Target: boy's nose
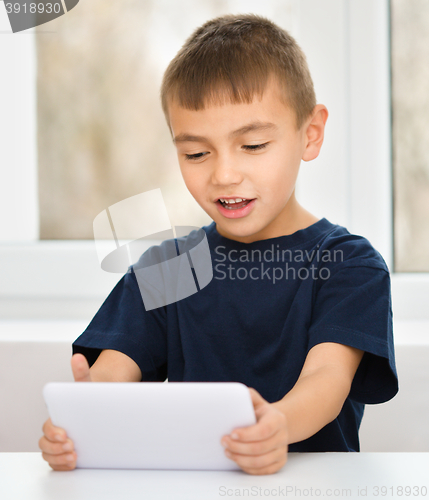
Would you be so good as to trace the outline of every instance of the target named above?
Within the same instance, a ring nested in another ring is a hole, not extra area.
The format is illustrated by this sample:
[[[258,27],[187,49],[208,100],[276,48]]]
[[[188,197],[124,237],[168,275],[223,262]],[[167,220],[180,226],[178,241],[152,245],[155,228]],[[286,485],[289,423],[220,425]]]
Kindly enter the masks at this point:
[[[233,161],[225,159],[225,160],[217,162],[214,167],[212,174],[212,183],[216,185],[220,185],[239,184],[243,180],[243,176],[241,171],[239,167],[235,165]]]

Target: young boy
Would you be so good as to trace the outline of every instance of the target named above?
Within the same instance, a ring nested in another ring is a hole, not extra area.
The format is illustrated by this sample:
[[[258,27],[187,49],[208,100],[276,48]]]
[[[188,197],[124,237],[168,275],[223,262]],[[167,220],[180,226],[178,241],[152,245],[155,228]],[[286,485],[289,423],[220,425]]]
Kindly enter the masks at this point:
[[[343,227],[314,216],[297,203],[294,190],[301,160],[309,161],[319,156],[328,114],[326,107],[316,103],[313,85],[304,54],[290,35],[265,18],[249,15],[226,15],[205,23],[193,33],[166,70],[161,89],[162,106],[177,152],[182,175],[190,192],[214,221],[205,228],[213,265],[213,280],[197,293],[175,303],[146,311],[132,267],[120,280],[84,332],[73,344],[72,367],[75,381],[240,381],[249,387],[258,422],[253,426],[238,429],[222,439],[226,455],[249,474],[271,474],[284,467],[288,451],[359,451],[358,431],[365,405],[389,401],[398,391],[393,345],[389,271],[383,259],[365,238],[351,234]],[[70,470],[76,466],[76,453],[64,430],[46,421],[39,444],[45,458],[54,470]]]

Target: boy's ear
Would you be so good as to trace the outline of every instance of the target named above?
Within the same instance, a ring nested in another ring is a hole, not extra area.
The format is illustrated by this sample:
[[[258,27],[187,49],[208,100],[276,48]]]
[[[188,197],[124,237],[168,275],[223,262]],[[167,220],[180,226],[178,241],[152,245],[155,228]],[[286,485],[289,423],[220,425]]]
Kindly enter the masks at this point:
[[[328,110],[323,104],[319,104],[314,107],[311,117],[305,127],[305,142],[302,160],[307,161],[313,160],[318,156],[324,140],[324,130],[328,115]]]

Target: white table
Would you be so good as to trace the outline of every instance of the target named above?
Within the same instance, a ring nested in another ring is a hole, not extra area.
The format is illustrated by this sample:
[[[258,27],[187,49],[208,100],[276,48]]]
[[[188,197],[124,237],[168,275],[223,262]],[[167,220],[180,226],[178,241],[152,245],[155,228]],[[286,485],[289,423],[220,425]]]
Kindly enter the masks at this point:
[[[265,476],[253,476],[240,471],[182,471],[81,469],[65,472],[53,471],[41,457],[40,453],[0,453],[0,500],[144,500],[148,499],[189,500],[206,500],[224,498],[253,498],[257,499],[278,498],[373,498],[429,498],[429,453],[329,453],[289,454],[288,462],[279,473]],[[409,496],[399,487],[414,487]],[[385,487],[386,495],[382,495],[381,487]]]

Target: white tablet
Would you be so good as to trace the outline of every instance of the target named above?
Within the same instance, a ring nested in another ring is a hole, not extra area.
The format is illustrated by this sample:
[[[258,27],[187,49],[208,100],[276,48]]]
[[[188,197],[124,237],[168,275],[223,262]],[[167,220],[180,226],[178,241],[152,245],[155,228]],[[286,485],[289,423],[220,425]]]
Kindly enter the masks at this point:
[[[235,462],[225,456],[223,447],[220,443],[222,436],[231,433],[234,428],[249,426],[257,423],[248,388],[240,382],[143,382],[139,383],[101,382],[50,382],[43,387],[43,395],[53,424],[65,429],[69,438],[73,440],[77,456],[76,468],[158,469],[235,470],[239,469]]]

